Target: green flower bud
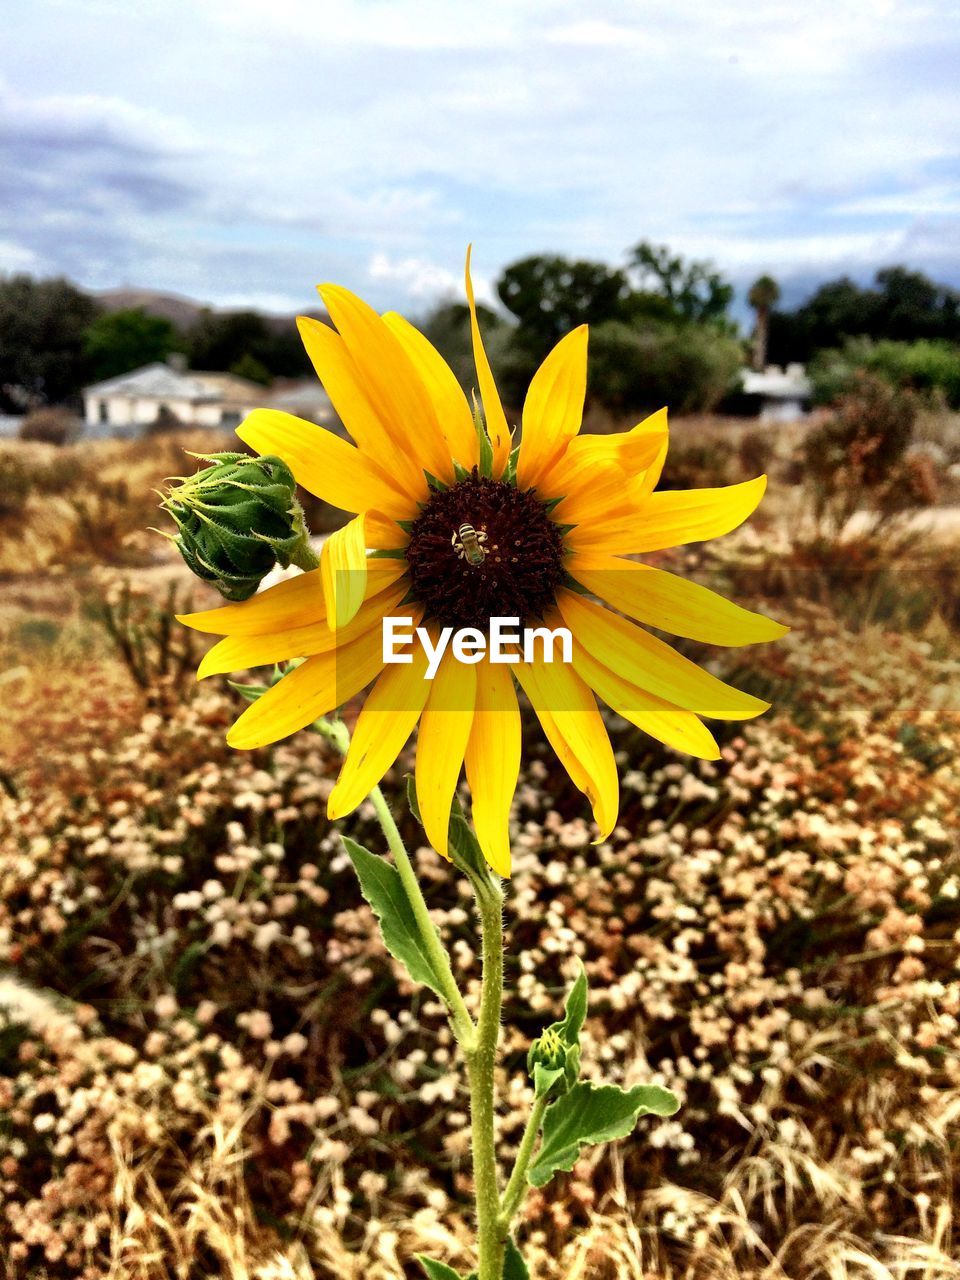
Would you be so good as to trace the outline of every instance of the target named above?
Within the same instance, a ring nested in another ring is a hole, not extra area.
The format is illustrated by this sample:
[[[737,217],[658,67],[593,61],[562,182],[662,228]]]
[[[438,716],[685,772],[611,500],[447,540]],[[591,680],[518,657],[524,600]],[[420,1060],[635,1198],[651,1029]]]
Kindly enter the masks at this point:
[[[318,559],[310,547],[302,510],[295,496],[295,480],[285,461],[273,456],[254,458],[237,452],[198,456],[212,465],[181,481],[163,497],[162,505],[177,524],[179,534],[171,536],[193,574],[216,587],[228,600],[241,601],[253,595],[263,578],[278,564],[286,569],[291,563],[305,569],[317,568]]]
[[[553,1099],[569,1091],[579,1078],[581,1058],[579,1043],[569,1044],[562,1034],[563,1023],[556,1023],[545,1029],[541,1037],[533,1041],[528,1052],[527,1063],[529,1073],[534,1080],[538,1095],[548,1096]]]

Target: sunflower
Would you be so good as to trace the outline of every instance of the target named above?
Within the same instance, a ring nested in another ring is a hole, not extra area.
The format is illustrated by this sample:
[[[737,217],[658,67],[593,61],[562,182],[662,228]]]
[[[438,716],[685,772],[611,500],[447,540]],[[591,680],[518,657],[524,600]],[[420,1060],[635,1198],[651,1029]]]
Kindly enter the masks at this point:
[[[300,730],[372,684],[327,807],[332,819],[354,810],[395,761],[419,721],[415,785],[425,830],[436,850],[448,857],[448,815],[464,764],[477,836],[489,864],[503,877],[510,873],[508,817],[519,774],[522,732],[515,680],[527,697],[563,767],[591,804],[601,840],[617,823],[618,769],[596,698],[657,740],[699,758],[718,758],[718,745],[702,718],[747,720],[767,710],[768,704],[721,681],[645,630],[645,625],[713,645],[739,645],[778,638],[787,628],[682,578],[626,557],[725,535],[751,515],[764,493],[766,477],[720,488],[656,492],[669,441],[665,409],[625,433],[605,436],[579,435],[586,387],[587,327],[573,329],[547,356],[531,381],[523,406],[521,444],[515,450],[478,325],[467,253],[466,288],[482,416],[471,407],[450,368],[422,333],[395,312],[382,315],[336,284],[319,290],[335,329],[311,318],[299,317],[298,328],[312,363],[352,441],[277,410],[254,410],[236,432],[256,453],[282,457],[303,489],[353,516],[324,543],[319,568],[275,586],[244,602],[180,617],[195,630],[224,636],[202,660],[197,678],[297,659],[303,659],[245,711],[228,732],[228,743],[239,749],[259,748]],[[425,646],[414,639],[407,664],[384,665],[381,627],[386,616],[402,616],[431,633],[444,626],[488,628],[490,617],[519,617],[524,625],[565,626],[573,636],[572,662],[462,663],[447,649],[434,679],[427,681]],[[457,541],[464,524],[486,535],[473,564]]]

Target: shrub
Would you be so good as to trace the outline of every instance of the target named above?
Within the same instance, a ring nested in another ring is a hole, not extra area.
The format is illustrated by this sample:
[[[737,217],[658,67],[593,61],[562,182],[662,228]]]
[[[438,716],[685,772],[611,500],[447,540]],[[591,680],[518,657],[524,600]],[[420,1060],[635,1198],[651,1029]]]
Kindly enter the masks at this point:
[[[838,400],[834,414],[819,428],[808,435],[801,449],[802,468],[817,524],[839,534],[856,510],[873,510],[875,526],[907,510],[928,504],[937,497],[928,474],[926,481],[914,463],[919,460],[904,457],[911,441],[917,413],[917,403],[913,393],[892,386],[882,378],[859,372],[849,392]]]
[[[80,432],[80,424],[76,417],[67,410],[59,408],[41,408],[28,413],[19,427],[19,440],[31,441],[63,446],[78,436]]]
[[[596,327],[591,333],[588,387],[591,395],[609,407],[628,412],[654,410],[666,404],[679,414],[713,409],[727,392],[741,363],[741,351],[736,341],[704,326],[691,325],[675,328],[660,326],[636,329],[619,322],[607,322]]]
[[[851,390],[860,371],[870,372],[894,386],[926,393],[939,392],[951,407],[960,408],[960,348],[944,341],[920,340],[912,342],[876,341],[865,338],[848,339],[841,349],[833,349],[820,352],[811,363],[809,371],[814,385],[814,398],[820,403],[829,403]]]

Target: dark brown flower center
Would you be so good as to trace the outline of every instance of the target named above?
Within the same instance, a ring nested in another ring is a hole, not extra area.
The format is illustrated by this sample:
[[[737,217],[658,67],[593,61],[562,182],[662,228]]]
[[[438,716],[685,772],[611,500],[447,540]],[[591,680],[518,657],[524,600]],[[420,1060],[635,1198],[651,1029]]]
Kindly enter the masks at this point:
[[[519,617],[522,625],[541,620],[552,603],[564,576],[562,534],[534,489],[518,490],[514,485],[478,476],[476,471],[446,490],[434,492],[411,527],[407,556],[412,597],[424,607],[425,620],[456,627],[475,627],[486,633],[490,617]]]

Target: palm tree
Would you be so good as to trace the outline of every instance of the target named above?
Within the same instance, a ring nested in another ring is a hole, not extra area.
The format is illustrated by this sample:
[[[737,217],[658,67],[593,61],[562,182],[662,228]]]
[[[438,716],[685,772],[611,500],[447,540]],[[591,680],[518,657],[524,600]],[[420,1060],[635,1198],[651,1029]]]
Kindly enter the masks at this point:
[[[755,309],[756,317],[753,350],[753,365],[756,370],[762,371],[766,364],[770,315],[771,310],[781,296],[780,287],[770,275],[763,275],[757,279],[748,292],[748,303]]]

